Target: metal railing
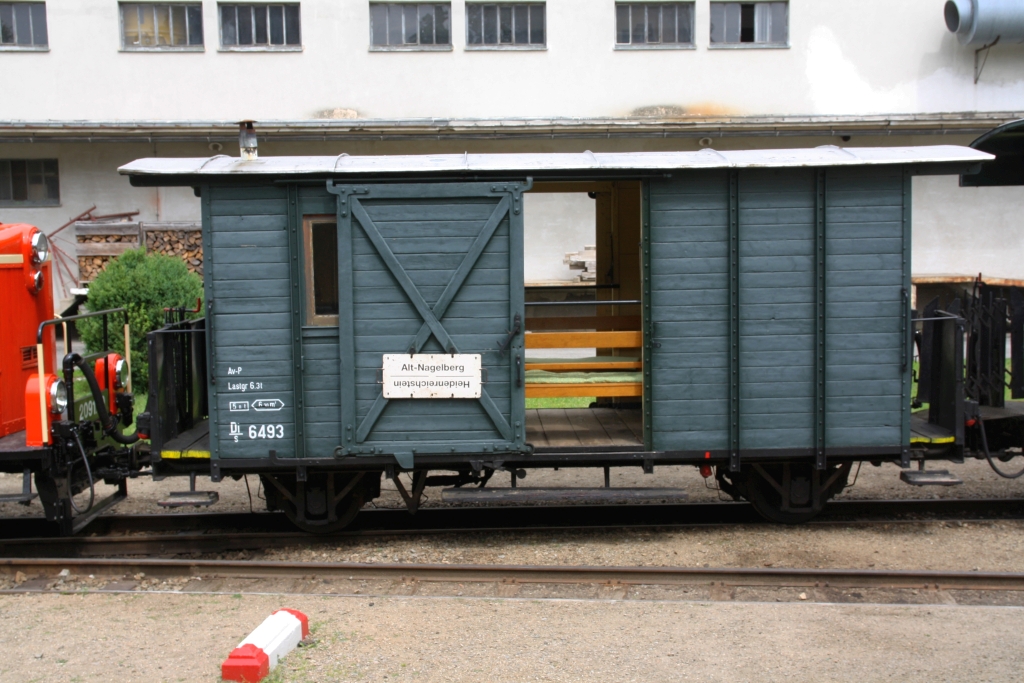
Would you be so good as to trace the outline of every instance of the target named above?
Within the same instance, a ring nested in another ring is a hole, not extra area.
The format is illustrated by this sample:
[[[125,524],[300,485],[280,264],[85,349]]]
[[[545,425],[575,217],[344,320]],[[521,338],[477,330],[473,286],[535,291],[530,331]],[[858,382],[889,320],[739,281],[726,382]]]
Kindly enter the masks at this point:
[[[128,373],[127,391],[131,392],[130,332],[127,310],[122,307],[43,321],[38,327],[36,343],[38,380],[39,384],[40,418],[42,443],[47,445],[50,441],[47,415],[45,369],[44,334],[47,327],[61,325],[63,329],[63,338],[66,357],[70,352],[67,323],[79,320],[102,316],[102,346],[105,354],[109,349],[109,316],[119,313],[123,314],[123,329],[125,353],[124,358]],[[74,414],[74,400],[73,377],[65,376],[65,382],[67,391],[69,416]],[[107,381],[108,401],[112,398],[113,387]]]

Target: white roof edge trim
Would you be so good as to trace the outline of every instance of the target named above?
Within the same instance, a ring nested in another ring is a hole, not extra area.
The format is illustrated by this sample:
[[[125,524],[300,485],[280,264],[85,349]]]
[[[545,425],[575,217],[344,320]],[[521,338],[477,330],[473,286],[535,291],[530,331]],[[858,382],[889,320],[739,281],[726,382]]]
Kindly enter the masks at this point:
[[[378,156],[347,156],[340,165],[338,156],[264,157],[249,161],[223,155],[207,158],[147,158],[137,160],[120,167],[119,174],[133,176],[196,175],[292,175],[315,174],[351,175],[443,172],[519,172],[617,170],[647,170],[660,171],[721,168],[767,168],[949,163],[977,163],[995,159],[992,155],[962,146],[939,145],[935,146],[842,148],[831,146],[797,149],[719,151],[710,149],[688,152],[470,154],[441,154]]]

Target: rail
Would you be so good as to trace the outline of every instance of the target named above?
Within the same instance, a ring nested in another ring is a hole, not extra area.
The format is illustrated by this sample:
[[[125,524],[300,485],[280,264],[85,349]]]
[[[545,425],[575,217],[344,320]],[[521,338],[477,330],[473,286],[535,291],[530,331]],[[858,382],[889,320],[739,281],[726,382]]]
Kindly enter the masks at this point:
[[[492,506],[467,508],[423,508],[413,517],[403,509],[364,509],[346,530],[316,537],[297,531],[282,513],[198,513],[101,516],[89,525],[89,536],[53,537],[57,527],[41,518],[3,519],[5,540],[0,546],[0,557],[70,557],[208,553],[337,543],[339,538],[372,538],[482,532],[521,533],[639,529],[719,528],[738,525],[769,524],[746,502],[625,505]],[[925,499],[899,500],[830,501],[810,526],[857,526],[1018,519],[1024,518],[1024,499]]]
[[[425,582],[456,584],[490,584],[499,590],[511,584],[596,585],[621,588],[707,584],[734,587],[791,588],[873,588],[919,590],[1024,591],[1024,574],[1005,572],[855,569],[638,567],[419,564],[408,563],[297,562],[246,560],[152,559],[14,559],[0,559],[0,574],[12,576],[19,572],[29,576],[58,577],[63,573],[121,580],[133,573],[137,578],[215,577],[222,582],[226,579],[278,579],[301,580],[314,576],[320,591],[324,580],[398,582],[402,584]],[[37,592],[67,589],[58,586],[14,588],[12,592]],[[257,590],[265,590],[262,583]]]

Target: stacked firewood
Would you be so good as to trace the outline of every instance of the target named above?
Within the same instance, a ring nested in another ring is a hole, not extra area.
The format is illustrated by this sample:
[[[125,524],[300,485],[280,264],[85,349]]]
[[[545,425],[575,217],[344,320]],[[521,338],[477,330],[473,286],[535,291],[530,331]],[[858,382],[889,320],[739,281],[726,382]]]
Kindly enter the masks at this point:
[[[148,230],[145,232],[146,238],[146,248],[148,252],[158,253],[183,259],[191,272],[203,276],[203,253],[201,232],[192,230]]]
[[[78,255],[78,261],[80,282],[87,282],[92,280],[105,268],[107,263],[115,256],[112,255]],[[77,235],[77,244],[125,243],[132,243],[134,249],[138,241],[136,235]]]

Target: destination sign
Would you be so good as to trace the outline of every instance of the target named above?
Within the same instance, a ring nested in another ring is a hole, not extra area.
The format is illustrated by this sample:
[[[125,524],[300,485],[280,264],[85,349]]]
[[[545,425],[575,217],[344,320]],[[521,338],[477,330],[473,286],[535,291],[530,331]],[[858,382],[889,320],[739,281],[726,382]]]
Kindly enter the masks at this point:
[[[383,354],[383,397],[389,399],[448,399],[453,398],[476,399],[481,397],[482,385],[481,354]]]

